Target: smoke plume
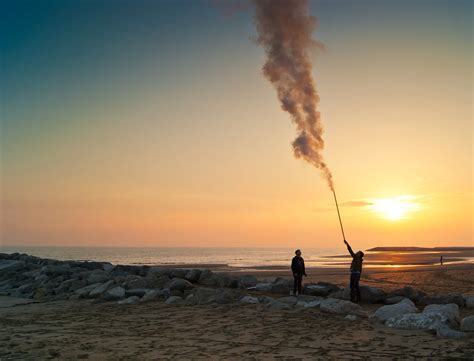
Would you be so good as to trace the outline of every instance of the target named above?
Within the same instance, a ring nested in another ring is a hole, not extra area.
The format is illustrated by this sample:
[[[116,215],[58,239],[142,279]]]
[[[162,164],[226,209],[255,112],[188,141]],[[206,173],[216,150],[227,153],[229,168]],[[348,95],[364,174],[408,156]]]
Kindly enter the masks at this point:
[[[254,0],[256,11],[255,19],[258,36],[257,41],[265,50],[267,58],[263,70],[265,77],[274,85],[283,110],[289,113],[297,127],[298,135],[292,144],[295,156],[305,160],[321,170],[331,190],[333,190],[333,182],[331,173],[322,156],[322,151],[324,147],[323,132],[320,113],[317,109],[319,98],[312,75],[312,66],[309,53],[313,47],[321,45],[312,39],[312,33],[317,24],[317,19],[309,14],[308,2],[304,0]]]

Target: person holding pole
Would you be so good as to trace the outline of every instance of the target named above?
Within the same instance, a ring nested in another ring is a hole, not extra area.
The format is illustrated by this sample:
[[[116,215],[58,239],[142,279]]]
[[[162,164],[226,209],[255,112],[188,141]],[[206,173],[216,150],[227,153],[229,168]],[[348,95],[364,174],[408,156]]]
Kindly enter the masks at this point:
[[[352,257],[350,283],[350,298],[351,302],[355,302],[357,303],[361,301],[361,296],[359,284],[360,279],[362,270],[362,266],[364,254],[361,250],[356,253],[354,253],[351,247],[348,242],[344,238],[344,242],[347,246],[348,250]]]

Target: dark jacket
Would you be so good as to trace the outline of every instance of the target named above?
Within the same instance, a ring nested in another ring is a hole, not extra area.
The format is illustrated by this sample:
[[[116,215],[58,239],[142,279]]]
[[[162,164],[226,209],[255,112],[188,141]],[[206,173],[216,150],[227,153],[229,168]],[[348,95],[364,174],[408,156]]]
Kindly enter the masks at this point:
[[[292,272],[297,274],[304,275],[306,274],[305,269],[304,259],[301,257],[296,256],[294,257],[293,257],[291,266]]]
[[[354,253],[352,249],[349,244],[347,244],[347,248],[353,259],[351,265],[351,272],[362,272],[362,269],[363,257],[362,257],[358,254]]]

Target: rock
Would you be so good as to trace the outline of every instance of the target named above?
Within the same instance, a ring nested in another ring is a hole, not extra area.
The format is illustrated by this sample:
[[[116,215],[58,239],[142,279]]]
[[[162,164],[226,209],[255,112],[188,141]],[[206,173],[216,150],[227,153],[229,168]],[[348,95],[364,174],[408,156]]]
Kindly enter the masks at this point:
[[[170,278],[171,270],[169,269],[156,267],[152,267],[148,269],[147,277],[152,277],[159,278],[163,276],[168,276],[166,277]]]
[[[182,302],[184,300],[181,297],[177,296],[171,296],[164,302],[169,305],[174,304],[178,304]]]
[[[179,278],[184,279],[189,270],[185,269],[171,269],[170,276],[170,278]]]
[[[145,288],[134,288],[136,289],[132,289],[126,290],[126,296],[128,297],[135,296],[142,297],[149,292],[153,290]]]
[[[252,275],[243,275],[238,279],[239,287],[245,289],[246,289],[250,287],[254,287],[257,285],[258,281],[256,277]]]
[[[290,280],[281,278],[277,278],[271,285],[270,293],[281,294],[289,294],[289,293],[292,283]]]
[[[438,329],[437,328],[436,333],[438,337],[451,338],[463,338],[467,336],[466,333],[448,328],[449,327],[442,327]]]
[[[465,297],[464,295],[465,304],[467,308],[474,308],[474,295],[466,295]]]
[[[286,297],[282,297],[277,299],[277,301],[285,303],[291,306],[295,306],[298,300],[296,297],[292,296],[288,296]]]
[[[321,303],[324,299],[322,298],[318,300],[314,300],[309,302],[298,301],[297,305],[301,305],[305,308],[314,308],[319,307]]]
[[[303,290],[304,294],[307,295],[322,296],[326,296],[332,292],[332,289],[325,286],[314,284],[305,284]]]
[[[92,284],[78,289],[74,291],[75,295],[76,295],[80,298],[84,298],[90,295],[88,294],[98,286],[101,284]]]
[[[360,318],[355,315],[352,315],[350,314],[344,317],[344,318],[350,321],[355,321],[359,319]]]
[[[193,270],[189,270],[185,275],[185,279],[193,283],[194,283],[198,282],[201,274],[201,270],[197,269],[191,269]]]
[[[227,304],[236,302],[242,298],[242,293],[239,291],[234,290],[230,289],[216,289],[215,292],[215,303],[222,304]]]
[[[184,279],[178,278],[173,278],[170,283],[169,285],[169,289],[172,291],[177,290],[182,292],[183,291],[191,289],[194,287],[193,284],[188,281]]]
[[[400,302],[408,298],[401,296],[391,296],[393,297],[389,297],[384,300],[384,304],[388,305],[392,305]]]
[[[147,288],[149,283],[148,282],[146,278],[139,276],[128,276],[124,284],[124,288],[129,289],[134,289]]]
[[[114,265],[111,265],[113,264],[107,262],[103,262],[102,264],[102,268],[104,271],[109,273],[110,272],[114,269]]]
[[[382,289],[373,287],[366,286],[362,286],[360,287],[361,291],[361,298],[362,302],[371,303],[381,303],[385,300],[386,296],[386,294]]]
[[[405,299],[400,302],[396,304],[383,306],[377,309],[374,314],[370,316],[370,320],[373,321],[384,323],[389,319],[397,316],[406,314],[417,313],[418,311],[415,305],[410,299]]]
[[[14,272],[16,272],[25,268],[26,268],[26,264],[24,261],[10,260],[2,260],[0,263],[0,274]]]
[[[107,290],[104,294],[104,299],[107,300],[116,300],[123,299],[125,296],[125,290],[123,287],[117,286]]]
[[[194,289],[192,294],[193,296],[193,303],[196,304],[208,304],[215,303],[216,299],[216,292],[214,289],[208,288],[200,287]]]
[[[356,314],[362,311],[361,307],[354,303],[348,301],[337,299],[331,298],[320,301],[320,308],[322,312],[334,314]]]
[[[166,298],[166,291],[162,290],[152,290],[148,292],[139,300],[142,302],[152,301],[153,300]]]
[[[208,279],[212,278],[214,275],[215,274],[211,271],[207,269],[202,271],[199,277],[198,283],[202,284]]]
[[[258,304],[259,302],[258,298],[250,296],[245,296],[238,302],[246,304]]]
[[[405,286],[405,287],[393,290],[388,294],[388,298],[398,296],[410,299],[411,301],[416,302],[421,298],[422,294],[413,288],[409,286]]]
[[[445,304],[454,303],[458,305],[460,307],[464,307],[465,305],[465,301],[463,297],[459,295],[436,295],[432,296],[425,296],[421,297],[418,303],[419,305],[424,306],[432,304]]]
[[[270,292],[272,287],[272,284],[270,283],[257,283],[255,287],[255,290],[261,292]]]
[[[277,300],[272,300],[266,304],[266,308],[272,310],[286,310],[291,308],[290,305],[287,304],[283,302],[281,302]]]
[[[114,281],[112,280],[107,281],[107,282],[100,284],[92,290],[90,291],[89,296],[90,297],[94,298],[102,296],[107,289],[111,288],[114,283]]]
[[[360,286],[361,296],[361,301],[368,303],[380,303],[384,301],[386,297],[386,293],[381,289],[367,286]],[[350,300],[350,288],[344,288],[330,294],[330,297],[343,300]]]
[[[426,306],[423,311],[424,314],[433,313],[439,313],[443,315],[448,319],[449,323],[453,325],[457,325],[459,324],[461,320],[458,305],[451,303],[453,304],[442,305],[438,304],[434,304]]]
[[[321,296],[326,296],[330,294],[331,293],[337,292],[340,288],[338,286],[331,283],[323,282],[319,282],[316,284],[305,284],[304,287],[304,294],[306,295]]]
[[[461,320],[461,326],[460,324],[461,331],[468,332],[474,332],[474,316],[469,316]]]
[[[439,313],[407,313],[409,314],[404,314],[393,317],[385,321],[385,325],[392,328],[402,329],[409,330],[436,330],[447,327],[447,318],[443,315]]]
[[[120,304],[132,304],[136,303],[141,299],[137,296],[132,296],[125,299],[121,300],[116,303]]]
[[[159,289],[161,289],[165,287],[169,284],[170,280],[170,279],[167,275],[157,276],[153,275],[155,274],[148,274],[145,279],[146,281],[146,288]]]
[[[102,270],[94,270],[87,278],[87,282],[88,284],[103,283],[109,280],[109,276],[108,273]]]
[[[51,276],[55,276],[72,273],[71,272],[71,267],[66,262],[65,264],[55,265],[48,265],[44,266],[41,268],[41,272],[47,275]]]

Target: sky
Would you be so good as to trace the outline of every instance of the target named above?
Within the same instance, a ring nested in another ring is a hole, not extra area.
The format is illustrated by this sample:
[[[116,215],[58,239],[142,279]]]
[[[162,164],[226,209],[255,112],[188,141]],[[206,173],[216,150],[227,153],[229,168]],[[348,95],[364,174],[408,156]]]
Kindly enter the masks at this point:
[[[237,11],[217,1],[83,0],[3,1],[0,6],[0,174],[1,188],[0,245],[210,247],[332,247],[342,240],[333,196],[317,169],[293,157],[291,145],[297,132],[288,115],[281,108],[272,85],[261,74],[266,54],[257,44],[252,6],[243,6]],[[310,12],[320,20],[314,38],[325,44],[325,50],[312,53],[313,73],[318,91],[326,145],[324,155],[333,175],[346,237],[355,247],[392,246],[473,246],[473,239],[472,2],[457,0],[369,1],[311,0]]]

